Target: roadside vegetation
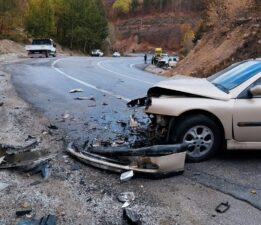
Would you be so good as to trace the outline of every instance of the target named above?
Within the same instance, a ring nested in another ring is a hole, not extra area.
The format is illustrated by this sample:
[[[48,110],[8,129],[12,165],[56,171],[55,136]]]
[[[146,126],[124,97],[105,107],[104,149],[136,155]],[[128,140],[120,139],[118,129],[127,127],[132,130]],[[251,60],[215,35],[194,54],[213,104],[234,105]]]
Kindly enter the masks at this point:
[[[38,38],[42,38],[51,37],[64,46],[81,51],[85,53],[89,52],[93,48],[97,48],[102,46],[103,42],[107,36],[107,22],[104,9],[101,0],[91,1],[93,0],[12,0],[8,1],[0,0],[0,35],[1,39],[7,38],[16,41],[21,41],[25,42],[29,37]]]

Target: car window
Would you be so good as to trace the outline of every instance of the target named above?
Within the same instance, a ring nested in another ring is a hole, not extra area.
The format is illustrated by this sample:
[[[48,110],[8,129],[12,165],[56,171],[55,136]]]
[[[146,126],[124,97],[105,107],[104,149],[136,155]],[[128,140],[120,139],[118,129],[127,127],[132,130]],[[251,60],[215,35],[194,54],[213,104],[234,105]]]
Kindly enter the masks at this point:
[[[239,94],[237,98],[240,99],[248,99],[252,98],[251,94],[250,93],[250,89],[255,86],[257,85],[261,85],[261,78],[259,78],[259,79],[254,82],[254,83],[249,86],[243,91]]]
[[[238,63],[240,64],[235,64],[220,72],[208,78],[208,82],[209,81],[216,86],[222,90],[228,90],[228,91],[233,89],[244,82],[258,73],[261,72],[261,61],[246,61],[248,62]]]
[[[32,45],[51,45],[51,40],[47,39],[35,39],[34,41],[33,39]]]

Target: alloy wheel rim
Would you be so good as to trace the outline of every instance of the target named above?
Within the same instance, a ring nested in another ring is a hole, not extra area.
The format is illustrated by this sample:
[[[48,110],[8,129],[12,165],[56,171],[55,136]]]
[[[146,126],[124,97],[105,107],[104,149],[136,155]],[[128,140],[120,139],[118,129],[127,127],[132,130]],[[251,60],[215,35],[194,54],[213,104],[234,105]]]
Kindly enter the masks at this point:
[[[208,153],[211,149],[214,143],[214,135],[212,131],[212,130],[205,126],[200,125],[202,126],[195,126],[189,129],[185,134],[182,142],[188,145],[188,149],[187,154],[192,157],[196,157],[197,158],[203,156]]]

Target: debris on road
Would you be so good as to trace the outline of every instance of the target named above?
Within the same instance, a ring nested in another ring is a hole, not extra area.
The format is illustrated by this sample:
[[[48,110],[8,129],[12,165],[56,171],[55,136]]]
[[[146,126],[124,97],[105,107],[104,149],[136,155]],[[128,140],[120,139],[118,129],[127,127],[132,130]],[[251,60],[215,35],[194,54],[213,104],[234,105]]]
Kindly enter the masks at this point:
[[[0,191],[1,191],[7,188],[8,186],[9,188],[9,184],[5,183],[0,181]]]
[[[134,225],[142,225],[142,216],[134,211],[134,210],[128,208],[124,208],[123,211],[123,218],[126,219],[129,224]]]
[[[131,202],[135,200],[135,196],[133,192],[122,192],[124,193],[120,193],[117,198],[118,198],[119,201],[123,203],[127,202]]]
[[[27,209],[29,210],[24,210],[16,211],[16,215],[17,217],[21,217],[29,214],[32,212],[32,209]]]
[[[128,171],[121,174],[120,179],[121,182],[125,182],[130,180],[134,175],[133,171],[131,170],[132,171]]]
[[[93,96],[82,96],[80,97],[75,97],[74,100],[88,100],[95,101],[95,97]]]
[[[4,102],[0,102],[0,107],[4,105]]]
[[[226,212],[230,207],[230,204],[227,202],[223,203],[225,202],[223,202],[219,204],[215,209],[216,212],[221,213],[221,214]]]
[[[69,93],[73,93],[82,92],[84,91],[80,88],[75,88],[77,89],[73,89],[69,91]]]
[[[68,113],[64,113],[63,118],[64,119],[68,119],[70,116],[70,114]]]
[[[96,107],[96,105],[94,104],[92,105],[88,105],[88,107]]]
[[[71,142],[67,148],[67,152],[71,155],[77,158],[81,161],[92,166],[103,169],[117,172],[122,173],[128,171],[133,171],[128,173],[129,177],[133,172],[142,173],[146,173],[152,175],[161,177],[183,173],[184,169],[186,151],[187,147],[185,145],[177,144],[173,145],[151,146],[141,148],[133,149],[129,147],[114,147],[110,146],[106,147],[101,147],[100,143],[85,150],[80,150]],[[122,180],[126,179],[122,174]]]
[[[49,165],[47,161],[45,161],[37,165],[33,168],[28,171],[31,175],[32,175],[40,173],[43,178],[46,179],[50,176],[50,169]]]
[[[54,130],[58,130],[58,127],[52,124],[51,124],[47,127],[50,129]]]
[[[0,157],[0,166],[3,161],[4,163],[4,160],[5,156],[1,156],[3,157]]]
[[[126,207],[130,206],[130,202],[125,202],[122,206],[122,208],[126,208]]]
[[[0,144],[0,155],[2,155],[0,159],[0,169],[15,168],[19,168],[23,170],[23,171],[30,170],[38,165],[42,165],[42,163],[54,157],[48,150],[35,151],[35,147],[37,147],[39,143],[36,139],[34,141],[24,146],[15,146],[3,144]],[[45,168],[44,176],[47,177],[49,173],[47,169]]]
[[[43,217],[39,220],[40,219],[31,218],[33,219],[24,219],[20,221],[19,221],[18,225],[55,225],[57,224],[57,220],[56,216],[52,215],[48,215],[48,216]]]
[[[130,127],[133,128],[137,128],[139,125],[137,120],[138,119],[134,117],[136,116],[132,115],[130,117]]]
[[[251,194],[256,195],[256,190],[251,190]]]

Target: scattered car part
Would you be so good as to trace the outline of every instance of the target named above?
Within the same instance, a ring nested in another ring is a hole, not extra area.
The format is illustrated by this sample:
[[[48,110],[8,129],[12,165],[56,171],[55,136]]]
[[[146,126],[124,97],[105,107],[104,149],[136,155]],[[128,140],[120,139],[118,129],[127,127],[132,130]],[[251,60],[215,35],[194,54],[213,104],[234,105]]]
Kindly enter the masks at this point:
[[[58,130],[58,127],[55,125],[51,124],[47,127],[50,129],[54,130]]]
[[[24,170],[28,170],[43,162],[52,158],[56,155],[54,154],[49,154],[51,153],[47,150],[37,150],[37,152],[34,148],[38,145],[38,141],[33,141],[33,142],[25,146],[13,146],[4,144],[0,144],[0,155],[4,156],[4,160],[2,161],[0,165],[0,169],[15,168],[19,167],[23,169]]]
[[[130,202],[125,202],[122,206],[122,208],[126,208],[126,207],[130,206]]]
[[[120,193],[117,198],[118,198],[119,201],[123,203],[128,202],[134,201],[135,200],[135,196],[133,192],[122,192],[124,193]]]
[[[4,160],[5,156],[1,156],[3,157],[0,157],[0,165],[3,161],[4,163]]]
[[[120,173],[132,170],[136,173],[142,173],[157,177],[163,177],[167,176],[180,174],[184,171],[184,167],[186,152],[186,146],[177,144],[172,146],[172,151],[167,150],[171,153],[166,155],[166,151],[163,150],[158,153],[158,156],[155,152],[155,149],[151,151],[149,146],[146,151],[146,149],[141,149],[138,155],[139,150],[135,149],[128,150],[130,154],[126,154],[123,156],[116,156],[106,157],[100,154],[96,154],[86,151],[79,151],[71,142],[67,148],[67,152],[74,157],[87,164],[95,167]],[[111,148],[108,147],[108,152],[114,152],[109,149]],[[149,155],[154,153],[154,155]]]
[[[52,215],[47,215],[49,216],[43,217],[41,218],[40,221],[39,225],[56,225],[57,221],[57,220],[56,216]]]
[[[0,182],[0,191],[1,191],[8,187],[9,185],[9,184],[2,182]]]
[[[73,93],[82,92],[84,91],[80,88],[75,88],[77,89],[73,89],[69,91],[69,93]]]
[[[28,209],[30,210],[24,210],[16,211],[16,216],[19,217],[24,216],[31,213],[32,211],[32,209]]]
[[[50,175],[50,169],[49,165],[47,161],[43,161],[45,162],[42,162],[37,165],[33,168],[28,171],[26,172],[28,172],[32,175],[34,174],[41,173],[42,177],[45,179],[47,179]]]
[[[4,103],[2,102],[0,102],[0,107],[4,105]]]
[[[37,140],[35,140],[30,143],[24,146],[16,146],[4,144],[0,144],[0,153],[2,153],[1,155],[9,154],[9,155],[27,151],[34,148],[39,144]]]
[[[127,220],[127,222],[131,225],[141,225],[142,223],[141,218],[142,220],[142,216],[131,209],[127,208],[124,208],[123,211],[123,218]]]
[[[133,170],[129,171],[128,171],[121,174],[120,179],[121,182],[125,182],[130,180],[134,175]]]
[[[64,113],[63,115],[63,119],[68,119],[70,116],[70,114],[68,113]]]
[[[76,100],[90,100],[95,101],[95,100],[94,96],[83,96],[74,98]]]
[[[138,122],[134,115],[131,115],[130,118],[130,127],[135,129],[136,128],[139,126]]]
[[[56,216],[52,215],[47,215],[49,216],[42,217],[39,221],[39,219],[32,218],[34,219],[27,219],[19,221],[18,225],[55,225],[57,224],[57,220]]]
[[[215,209],[216,212],[220,213],[224,213],[230,208],[230,204],[227,202],[223,203],[225,202],[223,202],[219,204]]]
[[[157,145],[132,149],[126,146],[121,147],[123,146],[111,147],[112,148],[106,147],[101,147],[93,148],[89,150],[91,153],[103,155],[116,156],[159,156],[170,155],[170,154],[183,152],[185,151],[187,146],[186,144],[180,145],[174,144],[176,145],[172,144],[170,145]]]

